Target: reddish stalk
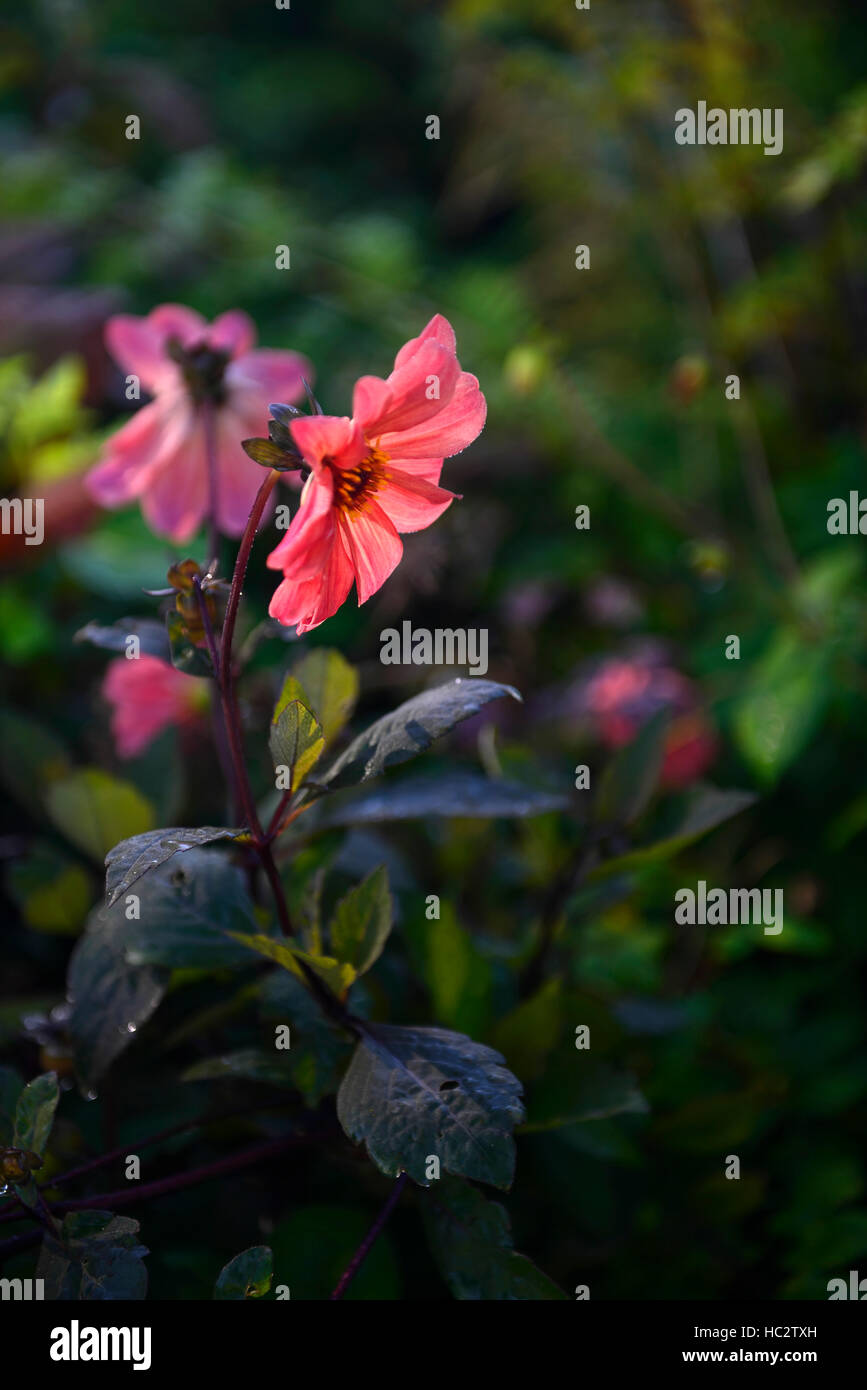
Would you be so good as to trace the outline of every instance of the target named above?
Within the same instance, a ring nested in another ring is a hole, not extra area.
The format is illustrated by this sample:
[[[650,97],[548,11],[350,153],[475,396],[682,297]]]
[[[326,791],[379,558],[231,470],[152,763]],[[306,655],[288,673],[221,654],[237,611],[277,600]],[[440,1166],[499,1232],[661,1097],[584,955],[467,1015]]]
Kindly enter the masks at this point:
[[[398,1177],[384,1206],[353,1256],[330,1297],[330,1302],[341,1299],[357,1273],[383,1229],[398,1201],[407,1181],[407,1175],[404,1171]]]

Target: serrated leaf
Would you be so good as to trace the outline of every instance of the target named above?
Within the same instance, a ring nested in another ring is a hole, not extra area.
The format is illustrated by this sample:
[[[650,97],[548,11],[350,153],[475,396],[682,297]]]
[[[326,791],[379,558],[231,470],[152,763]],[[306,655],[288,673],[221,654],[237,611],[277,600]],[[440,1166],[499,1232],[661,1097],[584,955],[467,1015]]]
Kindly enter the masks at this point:
[[[245,831],[206,826],[197,828],[176,827],[169,829],[152,830],[115,843],[106,856],[106,905],[110,907],[143,875],[164,862],[177,853],[222,840],[234,840],[243,835]]]
[[[273,1275],[273,1254],[268,1246],[256,1246],[243,1251],[224,1266],[215,1284],[214,1299],[239,1301],[260,1298],[269,1292]]]
[[[670,710],[661,710],[642,727],[632,741],[613,756],[603,773],[594,810],[594,819],[601,824],[620,826],[627,826],[637,819],[646,808],[657,786],[664,759],[666,740],[671,720]]]
[[[527,1258],[514,1250],[509,1216],[500,1203],[490,1201],[469,1184],[451,1178],[436,1184],[422,1202],[422,1213],[432,1253],[454,1297],[461,1300],[566,1300],[566,1294]]]
[[[570,803],[566,796],[506,781],[495,780],[472,772],[454,772],[438,778],[427,775],[411,777],[389,782],[378,788],[346,791],[329,798],[309,813],[316,828],[432,817],[503,818],[532,816],[565,809]],[[299,821],[299,828],[306,830],[311,822],[308,816]]]
[[[386,867],[381,865],[343,897],[337,905],[329,927],[329,942],[331,951],[336,958],[352,967],[356,978],[371,968],[380,955],[390,932],[392,923],[392,906]]]
[[[48,1233],[44,1238],[36,1273],[44,1282],[44,1297],[49,1300],[102,1301],[140,1300],[146,1297],[148,1280],[143,1258],[149,1251],[138,1241],[139,1223],[130,1218],[116,1216],[109,1212],[89,1210],[66,1214],[60,1237]]]
[[[322,729],[326,744],[331,743],[351,716],[358,696],[359,686],[358,673],[337,650],[326,648],[315,648],[302,658],[292,672],[305,694],[300,697],[314,713]]]
[[[588,876],[588,880],[596,880],[631,871],[648,863],[672,857],[694,841],[755,803],[755,794],[734,789],[721,789],[710,786],[696,788],[689,798],[683,815],[672,831],[659,839],[602,862]]]
[[[208,652],[204,647],[196,645],[187,633],[183,618],[176,610],[170,610],[166,616],[166,629],[169,646],[169,658],[173,666],[183,673],[192,676],[213,677],[214,673]]]
[[[126,654],[128,641],[132,635],[138,638],[140,654],[155,656],[167,662],[171,660],[170,644],[165,625],[154,619],[135,617],[125,617],[110,625],[103,625],[91,621],[75,633],[74,640],[79,643],[88,643],[101,649]]]
[[[353,741],[318,781],[319,785],[329,790],[364,782],[381,774],[384,769],[411,759],[427,749],[434,740],[477,713],[493,700],[507,696],[520,700],[518,692],[512,687],[476,678],[458,679],[415,696],[375,723]]]
[[[19,1096],[16,1107],[13,1147],[28,1150],[43,1157],[49,1138],[59,1097],[57,1077],[54,1072],[48,1072],[36,1078],[26,1086]]]
[[[285,776],[278,784],[282,790],[296,791],[320,757],[325,745],[322,729],[310,710],[297,698],[291,697],[284,701],[281,695],[269,733],[269,746],[274,767],[278,774],[283,767],[289,770],[289,787],[285,786]]]
[[[170,972],[164,968],[129,965],[125,949],[125,920],[123,903],[92,914],[85,933],[76,944],[69,965],[68,986],[71,1009],[68,1025],[74,1044],[78,1074],[86,1086],[93,1087],[159,1005],[167,987]]]
[[[441,1170],[506,1189],[512,1182],[515,1157],[512,1130],[522,1117],[521,1084],[505,1067],[501,1055],[461,1034],[436,1028],[367,1024],[336,1098],[338,1117],[347,1135],[356,1142],[364,1141],[372,1161],[387,1175],[396,1176],[404,1170],[423,1187],[431,1181],[425,1173],[431,1156],[439,1157]]]
[[[350,987],[356,977],[353,967],[328,956],[315,955],[292,945],[283,939],[279,940],[261,934],[253,935],[237,933],[229,933],[233,938],[247,948],[279,964],[303,981],[305,976],[298,963],[303,962],[317,974],[336,995],[340,996]]]
[[[147,832],[152,828],[154,817],[153,807],[131,783],[115,778],[97,768],[89,768],[74,773],[52,784],[47,791],[46,804],[51,819],[70,842],[100,863],[117,840]]]
[[[107,911],[115,915],[127,962],[131,965],[158,965],[174,968],[218,969],[243,965],[248,958],[244,949],[234,940],[230,932],[254,930],[257,922],[243,871],[223,855],[194,847],[161,864],[138,883],[137,915],[126,918],[126,898]]]

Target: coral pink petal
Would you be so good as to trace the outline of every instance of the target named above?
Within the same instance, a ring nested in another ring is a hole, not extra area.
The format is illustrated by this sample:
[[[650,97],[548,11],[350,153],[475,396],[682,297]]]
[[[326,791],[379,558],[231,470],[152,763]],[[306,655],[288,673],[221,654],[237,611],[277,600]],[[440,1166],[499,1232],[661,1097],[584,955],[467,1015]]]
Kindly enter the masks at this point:
[[[231,393],[237,390],[247,393],[254,392],[266,407],[272,402],[296,403],[304,397],[304,380],[313,381],[314,372],[311,363],[300,354],[288,351],[265,349],[258,349],[244,353],[229,364],[225,379]]]
[[[296,581],[310,579],[326,566],[335,540],[335,510],[333,506],[333,482],[330,470],[324,468],[319,475],[311,474],[304,487],[299,508],[285,536],[266,560],[267,568],[282,569],[285,577]]]
[[[439,412],[414,427],[393,432],[387,431],[379,437],[379,446],[390,456],[403,458],[427,458],[440,455],[449,457],[466,448],[481,433],[486,417],[486,402],[475,376],[465,372],[460,375],[452,396]]]
[[[460,374],[459,364],[453,353],[433,340],[426,340],[412,356],[388,378],[389,399],[383,412],[375,421],[364,427],[369,437],[377,438],[387,433],[400,433],[414,429],[442,413],[453,396]],[[446,451],[429,450],[430,453]]]
[[[372,433],[378,422],[389,410],[391,402],[391,394],[387,382],[376,376],[365,376],[357,380],[354,388],[352,409],[354,418],[366,433]]]
[[[203,432],[194,416],[192,426],[176,451],[161,459],[159,469],[149,475],[146,486],[140,497],[142,512],[152,529],[178,543],[185,542],[193,535],[207,513],[209,498],[208,480]]]
[[[108,320],[105,327],[105,341],[109,352],[125,373],[136,375],[147,392],[154,393],[164,379],[173,375],[176,370],[175,366],[166,355],[164,338],[147,319],[126,315],[117,315]]]
[[[396,470],[414,477],[421,478],[435,485],[439,484],[444,461],[443,457],[429,458],[404,458],[390,454],[388,466],[390,471]]]
[[[367,450],[361,431],[356,422],[348,417],[336,417],[324,415],[303,416],[291,422],[290,430],[295,441],[307,461],[315,467],[327,460],[342,468],[355,467],[365,457]]]
[[[146,322],[162,339],[165,347],[170,339],[177,339],[185,349],[206,340],[208,326],[206,320],[196,311],[182,305],[171,303],[159,306],[148,315]]]
[[[391,520],[375,501],[369,501],[362,511],[350,514],[340,513],[338,524],[355,573],[359,604],[363,603],[380,588],[399,563],[403,552],[403,546]]]
[[[202,683],[182,674],[169,664],[154,656],[143,655],[136,659],[119,658],[108,664],[102,688],[103,697],[112,705],[111,727],[119,755],[124,758],[135,757],[166,727],[184,722],[191,717],[196,688]]]
[[[399,532],[414,532],[425,528],[433,523],[449,506],[455,495],[427,481],[422,477],[404,473],[390,465],[388,471],[388,482],[386,487],[377,493],[377,502]]]
[[[106,443],[102,459],[86,474],[85,484],[92,497],[104,507],[118,507],[138,496],[138,484],[143,470],[160,450],[165,414],[163,406],[158,402],[153,402],[139,411]]]
[[[314,628],[336,612],[348,596],[354,577],[353,570],[339,535],[335,530],[333,541],[321,572],[314,577],[300,581],[285,579],[276,590],[269,607],[269,615],[286,626],[296,626],[299,635]]]
[[[456,338],[454,330],[449,322],[441,315],[437,314],[433,316],[421,333],[416,338],[409,341],[401,348],[395,359],[394,368],[400,368],[418,349],[423,342],[430,340],[438,342],[453,354],[456,352]]]
[[[266,476],[266,470],[249,458],[242,448],[240,441],[251,436],[247,421],[228,406],[218,413],[216,431],[217,477],[217,515],[219,530],[226,536],[239,537],[243,532],[256,495]]]
[[[212,349],[228,353],[233,358],[249,352],[256,342],[256,329],[250,316],[242,310],[234,310],[223,313],[216,319],[207,331],[207,342]]]
[[[88,474],[85,481],[89,492],[104,507],[116,507],[140,497],[152,475],[159,471],[166,457],[175,454],[185,441],[193,427],[193,414],[185,398],[179,395],[168,397],[163,395],[137,412],[106,444],[104,457]]]

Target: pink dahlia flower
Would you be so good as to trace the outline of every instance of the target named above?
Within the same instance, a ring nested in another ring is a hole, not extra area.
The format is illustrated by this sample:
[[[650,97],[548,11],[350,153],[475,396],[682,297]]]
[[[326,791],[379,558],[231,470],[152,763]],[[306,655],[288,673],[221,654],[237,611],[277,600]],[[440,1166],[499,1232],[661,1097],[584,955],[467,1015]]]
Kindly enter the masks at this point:
[[[271,400],[298,400],[303,393],[303,378],[311,379],[311,366],[297,353],[254,348],[255,328],[249,317],[238,309],[223,314],[210,325],[195,311],[180,305],[165,304],[143,318],[119,314],[106,325],[106,346],[125,372],[138,376],[143,389],[154,397],[108,441],[102,459],[86,478],[91,495],[104,507],[115,508],[139,499],[144,517],[153,530],[181,543],[189,538],[209,514],[215,499],[217,529],[228,536],[240,536],[264,473],[244,452],[240,440],[260,430]],[[209,459],[208,432],[213,442]]]
[[[119,756],[126,759],[137,756],[167,727],[184,725],[197,719],[209,702],[208,680],[187,676],[157,656],[141,655],[138,659],[118,658],[108,664],[102,687],[102,695],[112,707],[111,728]]]
[[[460,452],[481,433],[487,408],[476,377],[462,370],[456,356],[454,329],[441,315],[434,316],[419,336],[401,348],[389,378],[363,377],[355,385],[352,417],[302,416],[288,426],[310,472],[302,493],[301,504],[283,539],[267,559],[268,567],[284,572],[269,608],[270,616],[303,634],[337,612],[355,581],[360,605],[379,589],[399,563],[403,549],[399,533],[423,530],[441,515],[456,495],[438,486],[444,458]]]
[[[637,659],[613,658],[605,663],[590,680],[585,691],[585,707],[594,719],[603,742],[613,749],[630,743],[643,724],[663,709],[668,709],[672,716],[666,737],[665,752],[661,775],[662,784],[671,788],[683,786],[703,776],[717,755],[717,739],[714,729],[699,703],[699,693],[691,681],[677,670]]]

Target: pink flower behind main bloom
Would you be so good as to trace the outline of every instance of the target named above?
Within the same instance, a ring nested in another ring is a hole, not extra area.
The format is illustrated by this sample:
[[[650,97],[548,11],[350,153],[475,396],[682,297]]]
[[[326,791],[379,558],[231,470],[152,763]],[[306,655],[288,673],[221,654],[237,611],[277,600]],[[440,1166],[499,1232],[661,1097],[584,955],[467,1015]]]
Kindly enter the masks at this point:
[[[125,759],[137,756],[167,727],[187,724],[198,718],[209,701],[208,683],[206,679],[187,676],[156,656],[142,654],[138,659],[119,658],[110,662],[106,670],[102,688],[102,695],[112,707],[111,728],[119,756]]]
[[[304,634],[338,611],[355,581],[359,605],[377,591],[399,563],[403,548],[398,533],[423,530],[442,514],[456,495],[438,486],[444,459],[466,448],[482,430],[487,408],[476,377],[461,370],[455,351],[455,335],[450,323],[437,314],[419,335],[400,350],[389,378],[363,377],[355,385],[352,417],[306,416],[291,421],[291,433],[311,471],[303,490],[300,507],[283,539],[267,559],[268,567],[284,572],[269,608],[270,616]]]
[[[584,696],[585,708],[595,721],[602,741],[614,750],[632,741],[643,724],[661,710],[669,710],[671,719],[666,738],[661,783],[670,788],[682,787],[702,776],[715,759],[718,749],[715,731],[701,705],[698,690],[688,678],[675,669],[654,662],[615,657],[605,662],[588,683]]]
[[[139,499],[144,517],[153,530],[181,543],[189,538],[208,515],[211,492],[203,406],[213,408],[214,454],[218,529],[227,536],[240,536],[264,473],[243,451],[240,440],[260,431],[271,400],[297,401],[303,394],[303,378],[310,380],[313,371],[304,358],[293,352],[255,349],[255,325],[240,309],[221,314],[210,326],[196,311],[179,305],[165,304],[143,318],[121,315],[107,321],[106,346],[125,372],[137,376],[143,389],[154,397],[108,441],[102,459],[86,478],[89,491],[100,504],[112,509]]]

